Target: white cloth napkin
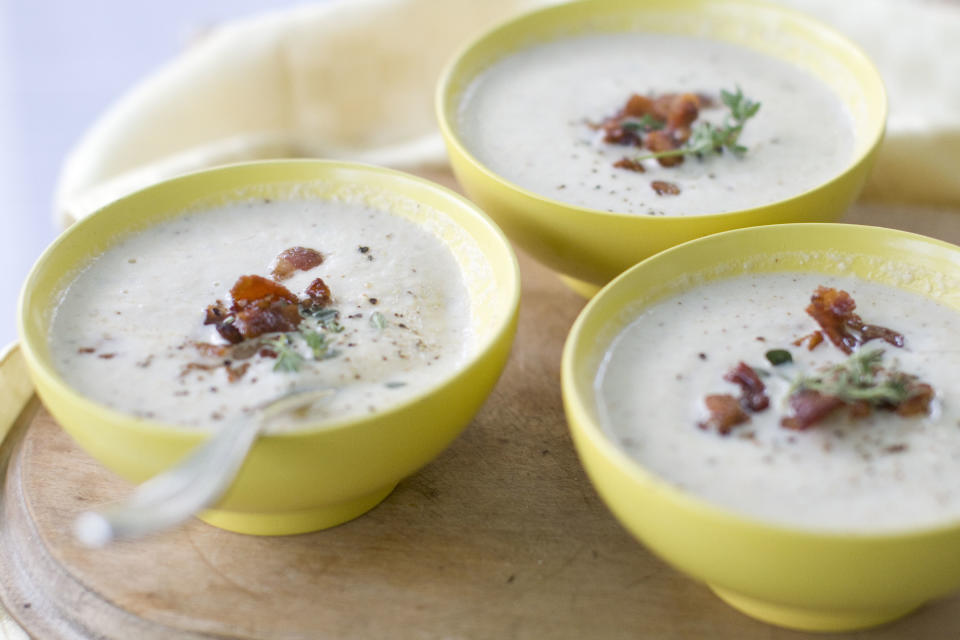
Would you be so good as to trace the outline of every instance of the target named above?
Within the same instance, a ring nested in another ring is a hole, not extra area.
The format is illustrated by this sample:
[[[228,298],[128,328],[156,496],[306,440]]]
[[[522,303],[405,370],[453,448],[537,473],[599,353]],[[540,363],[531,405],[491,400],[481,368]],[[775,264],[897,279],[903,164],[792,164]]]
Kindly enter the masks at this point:
[[[447,161],[435,122],[432,103],[434,87],[443,65],[463,43],[497,20],[552,0],[330,0],[226,24],[133,88],[104,114],[66,158],[55,197],[55,218],[64,227],[122,195],[174,175],[227,162],[264,158],[314,156],[357,160],[409,169],[443,166]],[[960,46],[960,4],[922,0],[858,0],[780,0],[830,23],[860,44],[875,61],[888,87],[891,108],[887,136],[864,196],[869,199],[960,206]]]

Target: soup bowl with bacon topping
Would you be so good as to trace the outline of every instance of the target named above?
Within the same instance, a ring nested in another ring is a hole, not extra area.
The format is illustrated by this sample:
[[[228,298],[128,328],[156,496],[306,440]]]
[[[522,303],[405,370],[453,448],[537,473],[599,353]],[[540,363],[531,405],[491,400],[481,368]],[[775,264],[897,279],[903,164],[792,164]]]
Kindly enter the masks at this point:
[[[953,339],[960,317],[960,247],[897,230],[834,224],[794,224],[757,227],[721,233],[676,246],[629,269],[594,297],[576,321],[564,349],[562,369],[563,398],[574,443],[591,480],[616,517],[643,543],[676,567],[707,584],[729,604],[763,621],[806,630],[844,630],[884,623],[960,586],[960,398],[955,381],[960,361]]]
[[[460,196],[427,181],[393,171],[346,163],[307,160],[259,162],[209,170],[163,182],[116,202],[71,227],[41,256],[24,285],[19,312],[20,339],[38,395],[56,419],[88,452],[126,479],[139,482],[165,469],[214,432],[244,420],[262,420],[261,434],[223,500],[200,517],[215,526],[251,534],[288,534],[327,528],[359,515],[382,501],[399,481],[433,459],[467,425],[492,388],[506,360],[514,334],[519,293],[518,265],[506,238],[484,214]],[[287,397],[312,399],[309,404],[277,412]]]
[[[772,223],[835,221],[861,189],[885,128],[886,98],[879,74],[858,48],[833,31],[803,15],[771,3],[752,0],[653,1],[585,0],[545,8],[504,23],[467,45],[447,67],[436,93],[436,109],[454,172],[467,194],[496,219],[513,241],[587,295],[638,261],[679,242],[730,229]]]

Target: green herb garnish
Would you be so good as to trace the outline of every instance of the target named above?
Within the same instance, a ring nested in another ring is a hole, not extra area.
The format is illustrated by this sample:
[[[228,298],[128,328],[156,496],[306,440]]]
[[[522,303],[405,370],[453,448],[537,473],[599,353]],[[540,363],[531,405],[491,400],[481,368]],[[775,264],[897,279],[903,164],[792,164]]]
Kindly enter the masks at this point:
[[[339,322],[340,311],[336,309],[322,307],[314,309],[301,307],[300,311],[302,316],[315,319],[326,330],[335,333],[339,333],[345,329]]]
[[[811,390],[849,402],[863,401],[873,405],[898,405],[906,400],[910,394],[909,386],[917,377],[902,372],[881,367],[884,351],[879,349],[857,351],[842,362],[832,366],[815,375],[801,376],[794,382],[789,395],[802,390]]]
[[[766,352],[765,357],[772,365],[777,366],[783,364],[792,362],[792,355],[788,350],[782,349],[774,349]]]
[[[398,388],[406,386],[407,382],[397,381],[389,381],[385,383],[385,387],[390,388]]]
[[[382,330],[387,327],[387,321],[384,315],[381,312],[377,311],[371,314],[370,319],[370,324],[376,328]]]
[[[274,338],[263,341],[263,344],[273,349],[277,354],[277,358],[273,368],[274,371],[295,372],[299,370],[304,360],[303,356],[297,352],[289,335],[283,334]]]
[[[331,358],[338,354],[336,351],[332,351],[326,334],[313,331],[304,331],[300,333],[313,354],[314,360],[323,360]]]
[[[636,157],[635,161],[675,156],[695,155],[701,158],[727,151],[740,156],[748,150],[745,146],[738,144],[739,137],[747,120],[757,113],[762,104],[745,97],[738,85],[735,92],[721,90],[721,99],[730,111],[721,127],[706,121],[695,124],[685,145],[680,148],[647,154]]]

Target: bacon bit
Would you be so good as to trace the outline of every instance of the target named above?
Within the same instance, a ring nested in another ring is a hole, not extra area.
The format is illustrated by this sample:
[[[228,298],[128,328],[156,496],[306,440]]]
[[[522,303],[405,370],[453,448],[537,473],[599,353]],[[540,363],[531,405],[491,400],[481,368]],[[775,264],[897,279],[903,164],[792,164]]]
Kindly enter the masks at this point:
[[[934,390],[929,384],[923,383],[913,383],[908,388],[910,393],[906,399],[895,408],[896,413],[901,416],[909,416],[929,413],[931,403],[934,397]]]
[[[202,355],[210,357],[222,357],[226,355],[231,351],[230,347],[203,342],[194,342],[193,345]]]
[[[903,347],[904,343],[904,339],[903,335],[890,329],[874,325],[861,324],[857,329],[860,331],[862,342],[865,343],[874,339],[881,339],[896,347]]]
[[[811,298],[811,303],[805,310],[821,327],[827,338],[844,353],[851,354],[854,348],[873,339],[879,338],[896,347],[902,347],[904,343],[903,335],[887,328],[865,324],[857,314],[853,313],[856,305],[851,296],[845,291],[819,286]]]
[[[317,278],[310,283],[304,293],[309,299],[309,306],[312,308],[317,308],[329,305],[332,299],[331,293],[329,288],[321,278]]]
[[[222,323],[227,317],[229,313],[225,305],[221,300],[217,300],[215,304],[208,306],[205,313],[204,325],[215,324]]]
[[[626,157],[624,157],[615,162],[613,166],[616,168],[621,168],[641,173],[645,172],[645,168],[642,163],[633,159]]]
[[[300,315],[298,305],[273,300],[266,304],[270,306],[250,306],[241,310],[237,314],[236,324],[241,335],[246,339],[254,338],[267,333],[283,333],[296,330],[302,319]]]
[[[805,389],[792,394],[788,400],[793,411],[793,416],[784,417],[781,421],[781,426],[794,430],[805,430],[822,420],[844,403],[840,399],[833,396],[824,395],[817,391]]]
[[[239,278],[231,290],[233,301],[231,311],[235,319],[233,323],[218,325],[218,331],[229,341],[234,343],[259,336],[266,333],[294,331],[302,319],[299,313],[298,298],[286,288],[271,280],[255,275],[246,275]],[[227,334],[220,330],[221,326],[234,327],[241,340],[230,339],[236,335],[228,329]]]
[[[81,347],[77,349],[77,353],[80,354],[90,354],[95,353],[96,349],[91,347]]]
[[[659,180],[651,181],[651,186],[658,195],[678,195],[681,191],[678,185],[673,183]]]
[[[275,259],[273,267],[271,272],[275,279],[281,281],[287,279],[292,276],[293,272],[298,270],[307,271],[321,264],[324,260],[324,256],[316,250],[299,246],[295,246],[283,251]]]
[[[755,412],[765,410],[769,405],[769,399],[765,392],[765,386],[753,368],[741,361],[734,369],[725,374],[724,379],[741,387],[742,393],[740,401],[745,408]]]
[[[866,418],[872,414],[872,408],[869,402],[861,400],[856,402],[848,403],[850,417],[852,420],[856,420]]]
[[[630,97],[627,102],[622,111],[622,115],[632,117],[641,118],[645,115],[653,113],[654,102],[651,98],[634,93]]]
[[[264,277],[255,275],[246,275],[239,278],[230,291],[233,302],[232,310],[242,309],[252,305],[261,307],[276,299],[285,300],[294,304],[298,301],[297,297],[285,287]]]
[[[825,340],[821,331],[816,331],[792,342],[793,346],[801,346],[806,341],[808,341],[807,347],[810,352]]]
[[[97,357],[101,359],[110,359],[114,358],[118,354],[114,353],[102,353],[104,354],[99,354]]]
[[[643,141],[641,136],[633,129],[624,128],[618,124],[610,123],[603,126],[605,133],[603,140],[604,142],[624,146],[642,146]]]
[[[699,115],[699,99],[695,94],[689,93],[685,93],[675,97],[672,101],[666,119],[666,125],[669,130],[674,130],[682,127],[687,129],[696,120]]]
[[[735,426],[749,421],[749,417],[743,409],[739,400],[730,395],[707,395],[704,401],[706,407],[710,415],[708,419],[702,422],[698,423],[698,427],[704,430],[715,430],[722,435],[728,435]]]
[[[667,121],[669,117],[672,106],[677,95],[676,93],[665,93],[653,99],[651,107],[652,114],[657,118],[663,121]]]
[[[646,136],[645,145],[651,152],[655,153],[677,149],[681,145],[674,138],[670,132],[663,130],[652,131]],[[668,156],[657,158],[657,160],[661,166],[668,167],[682,164],[684,160],[684,156]]]
[[[224,365],[228,377],[228,381],[232,383],[235,382],[243,377],[249,368],[250,363],[246,362],[235,366]]]
[[[207,363],[189,362],[181,370],[179,375],[182,377],[195,370],[211,372],[222,366],[222,363]]]
[[[908,448],[907,444],[901,443],[890,445],[883,450],[888,453],[900,453],[906,451]]]

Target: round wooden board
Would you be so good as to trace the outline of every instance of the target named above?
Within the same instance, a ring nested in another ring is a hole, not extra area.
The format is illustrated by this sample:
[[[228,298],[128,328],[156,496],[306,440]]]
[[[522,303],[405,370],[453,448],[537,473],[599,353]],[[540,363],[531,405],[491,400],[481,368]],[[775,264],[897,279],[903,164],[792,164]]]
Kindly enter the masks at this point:
[[[705,588],[669,568],[632,539],[599,501],[582,470],[569,439],[559,392],[560,353],[566,333],[584,303],[542,267],[521,255],[524,288],[517,341],[507,369],[486,405],[460,438],[434,462],[404,482],[376,509],[345,525],[310,535],[263,538],[228,533],[194,520],[177,529],[149,539],[93,550],[79,548],[70,535],[71,522],[82,509],[120,499],[131,488],[82,452],[42,409],[26,417],[5,449],[10,454],[0,522],[0,598],[31,635],[45,639],[249,638],[278,640],[310,638],[657,638],[666,640],[708,637],[775,640],[804,636],[753,621],[724,605]],[[939,638],[960,636],[960,596],[932,604],[896,624],[843,638]],[[956,241],[960,227],[956,219],[939,216],[940,236]],[[901,218],[881,222],[894,227]]]

